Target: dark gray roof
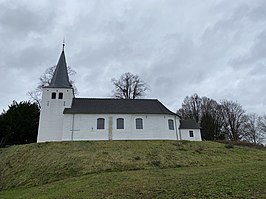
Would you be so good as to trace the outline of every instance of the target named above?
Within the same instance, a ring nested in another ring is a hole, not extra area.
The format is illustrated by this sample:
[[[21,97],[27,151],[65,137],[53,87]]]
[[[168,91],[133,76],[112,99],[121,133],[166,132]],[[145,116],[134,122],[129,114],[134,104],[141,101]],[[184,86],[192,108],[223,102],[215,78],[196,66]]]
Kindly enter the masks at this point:
[[[180,127],[178,128],[183,129],[200,129],[200,127],[198,123],[194,120],[181,120],[180,123]]]
[[[64,110],[64,114],[162,114],[177,115],[169,110],[160,102],[156,99],[105,99],[83,98],[74,98],[72,103],[72,107],[71,108],[67,108]]]
[[[64,50],[63,50],[60,57],[58,62],[54,73],[50,84],[46,87],[55,88],[70,88],[72,87],[69,81],[68,73],[67,70],[67,66],[65,56]]]

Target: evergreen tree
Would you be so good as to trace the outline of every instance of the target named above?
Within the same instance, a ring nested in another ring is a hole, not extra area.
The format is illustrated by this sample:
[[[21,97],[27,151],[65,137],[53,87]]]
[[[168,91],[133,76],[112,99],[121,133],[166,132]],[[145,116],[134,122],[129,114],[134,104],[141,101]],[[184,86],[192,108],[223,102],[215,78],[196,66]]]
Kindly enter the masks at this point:
[[[36,103],[24,102],[16,103],[16,102],[11,105],[10,105],[8,110],[3,112],[0,117],[0,146],[10,145],[17,144],[24,144],[29,143],[36,142],[37,138],[38,129],[39,115],[39,109],[37,104]]]

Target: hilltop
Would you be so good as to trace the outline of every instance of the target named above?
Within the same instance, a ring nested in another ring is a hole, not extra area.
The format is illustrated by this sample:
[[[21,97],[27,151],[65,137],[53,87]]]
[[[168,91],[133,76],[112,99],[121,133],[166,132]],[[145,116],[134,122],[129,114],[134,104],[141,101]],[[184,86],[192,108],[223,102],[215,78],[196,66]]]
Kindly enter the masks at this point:
[[[32,144],[13,146],[8,148],[0,149],[0,198],[118,198],[171,198],[175,197],[188,198],[227,198],[266,198],[266,150],[237,146],[226,148],[224,144],[212,142],[166,141],[87,141],[85,142],[67,142]]]

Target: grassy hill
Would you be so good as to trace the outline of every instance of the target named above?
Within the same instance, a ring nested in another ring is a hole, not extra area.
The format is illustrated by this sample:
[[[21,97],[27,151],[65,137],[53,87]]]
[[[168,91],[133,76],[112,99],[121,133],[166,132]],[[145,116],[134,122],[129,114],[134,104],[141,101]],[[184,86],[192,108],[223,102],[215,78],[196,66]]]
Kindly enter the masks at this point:
[[[93,142],[67,142],[34,144],[14,146],[4,149],[0,149],[0,198],[83,198],[266,198],[266,150],[247,147],[234,146],[233,148],[226,148],[224,144],[212,142],[165,141],[95,141]]]

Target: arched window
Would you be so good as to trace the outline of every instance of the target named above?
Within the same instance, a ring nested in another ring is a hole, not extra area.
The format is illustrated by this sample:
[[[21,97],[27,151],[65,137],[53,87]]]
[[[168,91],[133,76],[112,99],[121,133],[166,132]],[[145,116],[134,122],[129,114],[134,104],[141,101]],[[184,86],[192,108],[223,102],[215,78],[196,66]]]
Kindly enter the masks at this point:
[[[122,118],[117,118],[117,129],[124,129],[124,119]]]
[[[54,92],[52,92],[51,97],[51,99],[56,99],[56,93]]]
[[[61,91],[59,94],[59,99],[63,99],[63,93]]]
[[[105,119],[103,118],[98,118],[97,121],[97,129],[104,129],[105,127]]]
[[[136,129],[143,129],[143,119],[141,118],[137,118],[136,121]]]
[[[171,118],[170,120],[169,118],[168,123],[169,130],[174,130],[174,122]]]

